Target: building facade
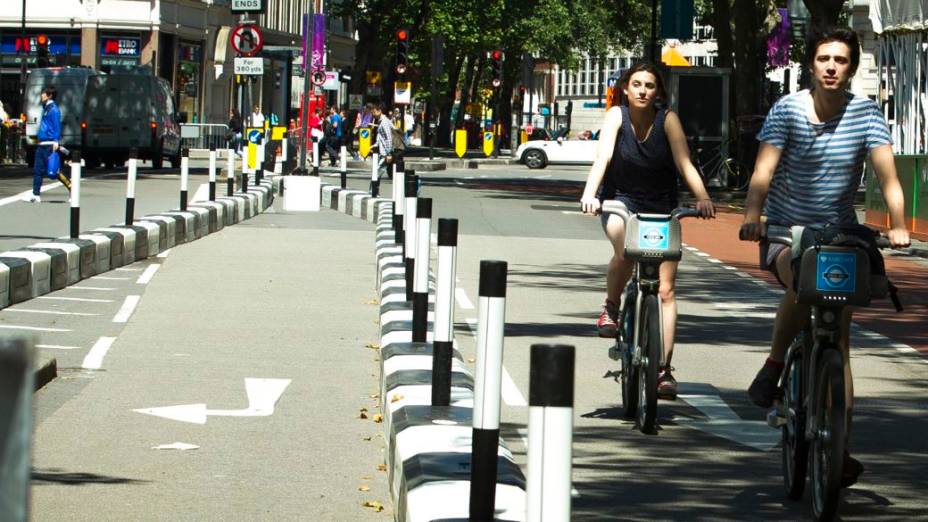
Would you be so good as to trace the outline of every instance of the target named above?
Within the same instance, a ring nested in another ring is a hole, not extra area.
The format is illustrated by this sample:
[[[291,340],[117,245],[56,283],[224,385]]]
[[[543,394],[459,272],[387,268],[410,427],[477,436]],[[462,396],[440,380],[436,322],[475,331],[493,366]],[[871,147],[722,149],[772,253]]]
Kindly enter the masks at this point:
[[[313,12],[313,0],[268,0],[265,14],[249,17],[264,30],[264,76],[236,77],[233,71],[234,52],[229,42],[230,30],[245,18],[231,13],[229,0],[25,0],[25,27],[23,31],[23,1],[5,0],[0,4],[0,99],[11,107],[15,113],[20,112],[19,92],[21,81],[21,64],[25,60],[30,68],[35,65],[35,37],[42,33],[48,36],[52,66],[85,66],[106,71],[123,67],[146,66],[171,83],[179,113],[189,122],[226,123],[231,107],[259,105],[266,114],[274,113],[284,120],[290,107],[300,103],[290,95],[302,79],[293,77],[292,60],[302,52],[303,15]],[[353,62],[354,42],[350,20],[330,19],[329,26],[337,28],[336,34],[330,37],[330,64]]]

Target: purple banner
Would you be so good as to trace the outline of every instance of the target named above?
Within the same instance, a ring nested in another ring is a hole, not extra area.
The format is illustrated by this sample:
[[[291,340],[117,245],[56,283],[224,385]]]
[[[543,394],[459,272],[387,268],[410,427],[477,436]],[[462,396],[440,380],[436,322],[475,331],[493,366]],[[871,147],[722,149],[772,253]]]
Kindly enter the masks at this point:
[[[326,19],[324,14],[313,14],[313,21],[312,48],[312,70],[324,70],[325,43]]]
[[[779,8],[778,11],[781,18],[780,22],[774,26],[769,35],[767,41],[767,62],[769,66],[774,67],[788,66],[790,57],[790,47],[791,39],[790,22],[787,9]]]

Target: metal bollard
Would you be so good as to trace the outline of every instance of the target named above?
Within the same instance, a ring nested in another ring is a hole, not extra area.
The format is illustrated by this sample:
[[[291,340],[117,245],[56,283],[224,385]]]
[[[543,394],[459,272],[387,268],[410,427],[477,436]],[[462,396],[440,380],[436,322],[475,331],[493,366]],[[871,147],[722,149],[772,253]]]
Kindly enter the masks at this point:
[[[380,158],[379,153],[375,151],[372,155],[371,187],[371,196],[375,198],[379,196],[379,166]]]
[[[254,181],[255,186],[259,186],[263,178],[264,166],[265,159],[264,152],[264,147],[263,142],[259,147],[259,152],[256,159],[256,168],[255,172]]]
[[[0,338],[0,520],[8,521],[25,521],[29,519],[28,511],[31,476],[32,403],[34,390],[33,341],[22,338]]]
[[[392,184],[393,194],[393,203],[392,226],[396,244],[401,247],[403,257],[405,257],[405,243],[403,222],[405,211],[405,173],[398,169],[394,176]]]
[[[81,157],[80,151],[75,151],[72,153],[71,172],[70,214],[70,238],[75,239],[79,238],[80,228],[80,196],[81,174],[81,168],[83,164]]]
[[[480,266],[478,321],[473,419],[471,474],[469,512],[471,520],[493,520],[497,477],[497,457],[499,441],[500,408],[503,354],[503,339],[505,319],[505,302],[507,275],[507,263],[503,261],[483,260]]]
[[[454,300],[456,273],[456,257],[458,220],[443,218],[438,220],[437,284],[433,325],[433,347],[431,401],[432,406],[450,406],[451,377],[453,350],[453,330]]]
[[[319,176],[319,147],[318,138],[314,136],[312,139],[312,150],[313,176]]]
[[[234,186],[235,164],[236,162],[235,157],[235,153],[234,149],[230,148],[226,150],[228,154],[227,159],[227,181],[226,179],[227,187],[227,197],[231,197],[234,192]]]
[[[211,145],[209,151],[209,201],[215,201],[216,195],[216,167],[217,153],[215,145]]]
[[[345,145],[341,145],[339,154],[340,168],[340,174],[341,188],[346,190],[347,186],[347,148]]]
[[[430,232],[432,212],[432,198],[419,198],[417,202],[416,221],[416,239],[412,305],[413,316],[412,325],[412,342],[426,342],[427,334],[428,295],[429,291],[428,280],[430,264]]]
[[[137,149],[133,148],[130,151],[130,156],[128,160],[127,185],[126,194],[125,224],[129,226],[133,225],[134,221],[135,195],[135,189],[137,174],[137,170],[138,154]]]
[[[575,354],[575,346],[536,344],[531,346],[528,451],[527,512],[527,521],[532,522],[565,522],[570,521],[572,481],[572,444]]]
[[[249,172],[248,161],[247,156],[242,158],[242,179],[240,183],[240,189],[243,193],[247,193],[248,189]]]
[[[182,152],[181,163],[181,177],[180,200],[180,210],[185,211],[187,210],[188,189],[189,165],[189,149],[184,148]]]
[[[415,190],[416,178],[414,175],[406,176],[405,199],[404,232],[404,253],[406,288],[406,300],[411,302],[413,297],[414,269],[415,264],[416,226],[417,194]]]
[[[289,164],[287,159],[288,157],[288,139],[285,135],[281,141],[281,150],[280,161],[275,163],[275,174],[279,174],[281,175],[285,174],[286,166]],[[280,167],[280,172],[277,171],[278,164]]]

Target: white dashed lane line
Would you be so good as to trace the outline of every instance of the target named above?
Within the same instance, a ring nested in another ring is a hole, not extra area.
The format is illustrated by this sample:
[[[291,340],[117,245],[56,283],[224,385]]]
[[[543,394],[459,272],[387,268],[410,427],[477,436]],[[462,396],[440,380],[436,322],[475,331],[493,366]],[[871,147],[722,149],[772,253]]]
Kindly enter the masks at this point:
[[[96,316],[100,315],[95,313],[75,312],[58,311],[48,310],[37,310],[29,309],[9,308],[2,311],[8,313],[14,312],[15,313],[22,313],[41,314],[54,315],[77,316]]]
[[[471,310],[475,308],[472,302],[471,302],[463,289],[458,287],[455,292],[455,296],[458,303],[461,308],[464,309]]]
[[[114,300],[104,299],[82,298],[67,297],[55,296],[40,296],[36,299],[54,300],[69,301],[77,302],[98,303],[112,303]]]
[[[502,372],[501,394],[503,401],[510,406],[528,406],[527,402],[524,396],[520,391],[506,368],[503,365]],[[478,320],[469,318],[465,320],[475,338],[477,337]]]
[[[48,332],[70,332],[73,331],[69,329],[57,328],[41,327],[37,327],[18,325],[0,325],[0,329],[19,330],[31,331]]]
[[[112,322],[117,323],[126,323],[131,316],[140,300],[140,295],[130,295],[125,298],[123,303]]]
[[[86,290],[95,291],[115,291],[115,288],[100,287],[86,286],[70,286],[66,289]]]
[[[99,369],[102,367],[103,359],[115,341],[116,337],[100,337],[85,357],[82,363],[82,368],[87,369]]]
[[[36,344],[36,348],[44,349],[63,350],[71,350],[80,349],[80,346],[53,345],[45,344]]]
[[[168,249],[158,254],[157,257],[163,259],[168,257],[171,252],[172,249]]]
[[[149,283],[153,277],[160,267],[160,264],[150,264],[145,270],[137,280],[136,283],[144,285]]]

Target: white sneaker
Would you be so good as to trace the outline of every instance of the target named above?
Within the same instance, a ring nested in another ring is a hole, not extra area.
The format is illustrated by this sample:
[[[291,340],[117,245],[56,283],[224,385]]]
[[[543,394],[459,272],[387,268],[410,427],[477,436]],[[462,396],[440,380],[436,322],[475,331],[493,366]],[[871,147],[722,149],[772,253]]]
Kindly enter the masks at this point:
[[[23,201],[32,203],[41,202],[40,196],[37,196],[33,194],[28,194],[22,198]]]

